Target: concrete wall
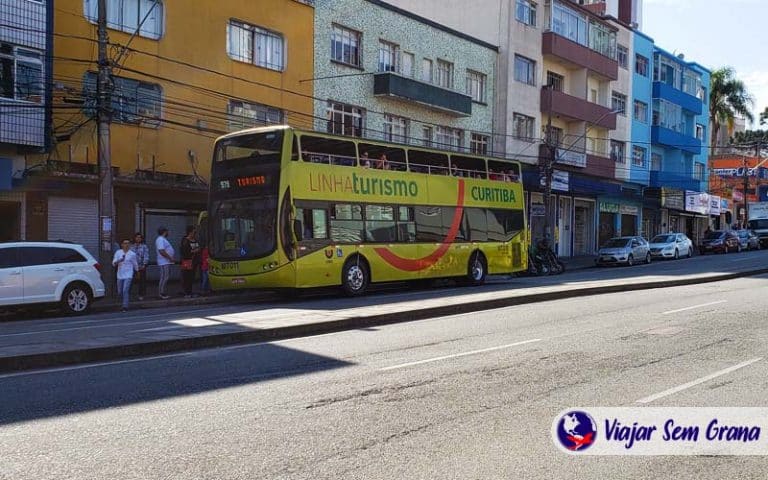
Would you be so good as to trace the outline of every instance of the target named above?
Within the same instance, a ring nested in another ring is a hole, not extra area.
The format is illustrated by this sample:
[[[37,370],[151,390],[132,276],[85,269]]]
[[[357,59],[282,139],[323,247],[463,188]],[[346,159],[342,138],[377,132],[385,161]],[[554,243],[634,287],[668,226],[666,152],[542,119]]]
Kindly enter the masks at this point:
[[[316,5],[315,28],[315,56],[314,109],[316,130],[326,130],[328,99],[364,108],[366,112],[365,124],[366,136],[370,138],[382,138],[384,113],[410,118],[410,136],[420,139],[422,126],[439,125],[462,129],[464,133],[463,145],[468,148],[470,131],[490,135],[493,128],[493,100],[495,96],[495,76],[497,51],[493,48],[435,27],[367,0],[317,0]],[[387,97],[375,97],[373,93],[374,73],[378,71],[379,40],[388,41],[399,45],[401,51],[415,54],[415,78],[419,80],[423,58],[433,60],[435,69],[437,58],[454,63],[454,90],[465,94],[466,70],[470,69],[487,75],[487,104],[472,102],[472,116],[464,117],[439,111],[419,103]],[[362,32],[362,69],[331,62],[330,42],[333,23]]]
[[[616,178],[625,181],[629,181],[632,162],[632,149],[631,140],[633,111],[632,96],[632,68],[635,62],[630,62],[629,58],[634,58],[632,51],[633,35],[631,31],[617,22],[611,22],[614,26],[618,27],[617,38],[617,43],[629,49],[627,68],[619,67],[618,72],[618,80],[611,82],[611,90],[622,94],[626,96],[626,108],[624,114],[617,114],[616,119],[616,129],[610,132],[610,138],[625,143],[625,158],[623,163],[617,163],[616,168]]]

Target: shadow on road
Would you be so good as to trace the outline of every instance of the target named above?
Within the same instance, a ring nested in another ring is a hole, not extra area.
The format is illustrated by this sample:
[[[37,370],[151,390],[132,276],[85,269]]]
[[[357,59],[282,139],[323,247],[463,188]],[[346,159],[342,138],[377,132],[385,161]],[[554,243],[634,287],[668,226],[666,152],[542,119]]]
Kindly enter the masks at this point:
[[[259,344],[234,348],[206,350],[165,357],[134,360],[62,370],[0,377],[0,426],[32,420],[87,412],[242,386],[347,367],[354,364],[345,361],[301,351],[274,344]]]

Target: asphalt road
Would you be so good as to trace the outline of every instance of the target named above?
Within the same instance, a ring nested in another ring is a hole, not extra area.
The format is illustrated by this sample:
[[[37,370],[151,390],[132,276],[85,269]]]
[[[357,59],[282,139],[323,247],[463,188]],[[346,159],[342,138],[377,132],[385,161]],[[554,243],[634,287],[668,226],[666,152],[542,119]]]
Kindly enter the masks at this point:
[[[570,299],[270,343],[193,352],[161,357],[0,376],[0,479],[196,478],[386,479],[403,478],[595,478],[632,479],[767,478],[768,464],[763,457],[574,457],[559,453],[550,440],[550,425],[557,411],[575,406],[765,406],[768,393],[768,296],[768,275],[710,284]],[[720,377],[666,395],[662,392],[747,361],[755,362]]]

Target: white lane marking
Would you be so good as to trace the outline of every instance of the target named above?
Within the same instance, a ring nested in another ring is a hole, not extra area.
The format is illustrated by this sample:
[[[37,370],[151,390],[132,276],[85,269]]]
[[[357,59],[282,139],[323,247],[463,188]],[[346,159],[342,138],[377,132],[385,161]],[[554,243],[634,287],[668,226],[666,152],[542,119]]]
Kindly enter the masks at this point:
[[[748,261],[754,261],[757,259],[753,257],[746,257],[748,258],[743,258],[732,260],[732,264],[733,263]]]
[[[668,311],[662,313],[662,315],[667,315],[695,309],[718,304],[727,303],[727,300],[721,300],[697,305]]]
[[[647,404],[662,398],[682,391],[687,389],[709,381],[715,378],[728,374],[757,362],[763,360],[763,357],[759,357],[727,368],[692,381],[664,391],[641,399],[636,401],[636,403]]]
[[[435,362],[443,360],[456,358],[483,353],[500,350],[522,345],[543,341],[541,339],[533,339],[500,346],[477,350],[455,354],[448,355],[412,362],[382,368],[378,371],[387,371],[418,365]]]
[[[190,356],[195,352],[180,352],[139,358],[109,361],[61,367],[56,367],[44,369],[18,372],[12,373],[0,374],[0,379],[24,376],[29,376],[49,373],[53,373],[94,368],[104,366],[124,364],[142,362],[174,357]]]

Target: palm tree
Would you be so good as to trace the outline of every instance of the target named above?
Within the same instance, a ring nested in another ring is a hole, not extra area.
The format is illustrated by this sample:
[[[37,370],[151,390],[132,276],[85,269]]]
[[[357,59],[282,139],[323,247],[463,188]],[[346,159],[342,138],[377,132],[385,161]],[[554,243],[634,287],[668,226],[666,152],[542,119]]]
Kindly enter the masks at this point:
[[[714,154],[719,132],[723,125],[727,127],[729,134],[733,132],[734,116],[741,115],[751,122],[755,119],[750,109],[754,107],[754,97],[748,92],[745,83],[736,77],[735,70],[730,67],[723,67],[711,72],[710,99],[710,122],[712,126],[711,145],[711,153]]]

